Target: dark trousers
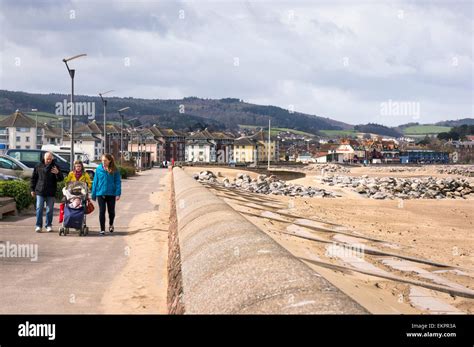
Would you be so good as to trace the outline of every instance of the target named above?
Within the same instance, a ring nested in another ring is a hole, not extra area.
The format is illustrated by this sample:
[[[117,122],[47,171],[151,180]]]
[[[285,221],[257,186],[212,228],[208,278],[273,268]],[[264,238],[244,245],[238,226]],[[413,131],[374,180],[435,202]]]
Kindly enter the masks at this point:
[[[116,197],[114,196],[98,196],[97,199],[99,207],[99,219],[101,231],[105,231],[105,217],[106,209],[107,207],[109,218],[109,225],[112,226],[114,221],[115,215],[115,209]]]

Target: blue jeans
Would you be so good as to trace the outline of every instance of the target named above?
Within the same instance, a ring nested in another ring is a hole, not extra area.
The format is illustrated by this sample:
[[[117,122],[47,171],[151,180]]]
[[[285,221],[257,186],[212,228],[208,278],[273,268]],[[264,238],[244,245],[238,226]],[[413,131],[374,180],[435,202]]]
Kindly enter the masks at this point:
[[[46,201],[46,227],[52,226],[53,215],[54,197],[45,197],[37,195],[36,198],[36,227],[42,227],[43,223],[43,210],[44,204]]]

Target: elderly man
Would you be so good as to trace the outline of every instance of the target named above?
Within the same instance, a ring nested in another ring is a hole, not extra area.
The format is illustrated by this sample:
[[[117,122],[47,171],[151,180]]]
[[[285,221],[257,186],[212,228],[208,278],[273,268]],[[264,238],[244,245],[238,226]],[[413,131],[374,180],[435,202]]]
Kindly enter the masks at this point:
[[[31,181],[31,195],[36,198],[36,223],[35,232],[41,232],[43,223],[43,212],[44,204],[46,201],[46,231],[51,232],[52,230],[53,211],[55,195],[57,188],[57,182],[62,181],[63,179],[63,175],[56,164],[52,152],[46,152],[43,161],[35,167]]]

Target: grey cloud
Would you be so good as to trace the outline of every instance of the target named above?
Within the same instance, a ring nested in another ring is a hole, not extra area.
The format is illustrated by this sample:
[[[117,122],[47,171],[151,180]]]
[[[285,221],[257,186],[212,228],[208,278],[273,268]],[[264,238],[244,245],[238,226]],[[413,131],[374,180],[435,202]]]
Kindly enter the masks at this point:
[[[234,97],[282,106],[295,105],[302,111],[334,118],[339,120],[364,122],[378,119],[378,105],[385,100],[419,100],[425,106],[427,121],[471,116],[473,84],[472,4],[457,2],[450,6],[451,2],[367,1],[359,3],[344,1],[331,2],[209,1],[200,2],[90,1],[3,1],[1,5],[1,88],[37,92],[66,92],[69,83],[61,58],[86,51],[89,57],[77,61],[77,92],[92,95],[103,89],[116,89],[116,95],[153,98],[193,96],[220,98]],[[405,12],[403,20],[396,17],[400,8]],[[69,19],[70,9],[75,11],[76,19]],[[21,66],[13,65],[18,56],[22,62]],[[234,66],[234,58],[239,58],[239,66]],[[179,18],[180,10],[184,11],[184,19]],[[453,59],[457,59],[458,65],[452,66]],[[347,57],[349,64],[345,67],[343,62]],[[288,18],[291,10],[295,18]]]

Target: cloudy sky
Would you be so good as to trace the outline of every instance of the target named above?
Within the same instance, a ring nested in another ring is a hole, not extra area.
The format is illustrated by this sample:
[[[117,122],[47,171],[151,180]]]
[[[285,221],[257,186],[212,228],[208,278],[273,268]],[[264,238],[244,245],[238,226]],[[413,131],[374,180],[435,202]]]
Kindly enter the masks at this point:
[[[473,51],[474,13],[473,1],[360,1],[356,0],[256,1],[95,1],[0,0],[0,89],[47,93],[69,93],[70,83],[62,58],[86,52],[87,57],[72,61],[70,66],[76,69],[76,94],[96,95],[100,91],[115,89],[114,95],[161,99],[194,96],[205,98],[233,97],[259,104],[269,104],[356,124],[369,122],[396,125],[412,121],[426,123],[474,116],[473,96],[474,72]]]

